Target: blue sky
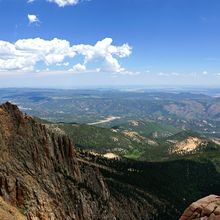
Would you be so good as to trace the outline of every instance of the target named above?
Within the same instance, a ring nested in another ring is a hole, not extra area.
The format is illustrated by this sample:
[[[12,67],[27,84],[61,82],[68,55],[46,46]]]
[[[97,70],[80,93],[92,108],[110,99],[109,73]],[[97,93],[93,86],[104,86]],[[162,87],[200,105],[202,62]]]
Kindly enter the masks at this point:
[[[52,87],[73,88],[77,86],[143,85],[171,85],[220,86],[220,0],[92,0],[88,1],[66,0],[36,0],[29,2],[25,0],[0,0],[0,87]]]

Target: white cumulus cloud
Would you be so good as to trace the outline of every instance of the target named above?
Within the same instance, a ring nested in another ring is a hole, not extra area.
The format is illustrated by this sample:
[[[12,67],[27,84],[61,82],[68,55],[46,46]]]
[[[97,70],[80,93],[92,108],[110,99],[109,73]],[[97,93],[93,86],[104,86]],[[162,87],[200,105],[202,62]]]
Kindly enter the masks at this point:
[[[30,24],[34,23],[38,23],[39,21],[39,20],[37,16],[32,14],[28,14],[28,16],[27,16]]]
[[[117,57],[122,58],[130,56],[132,48],[127,44],[123,44],[122,46],[116,46],[112,45],[113,40],[110,38],[106,38],[102,40],[97,42],[94,46],[92,45],[83,45],[85,44],[77,45],[73,46],[74,51],[75,51],[79,54],[84,56],[85,57],[84,64],[86,64],[95,60],[100,59],[98,60],[103,60],[103,69],[105,69],[105,71],[120,72],[124,71],[124,68],[122,68],[118,61],[114,56],[114,55]]]
[[[86,1],[91,1],[89,0],[44,0],[48,2],[57,4],[59,7],[72,6],[76,5],[81,2]],[[37,0],[27,0],[27,3],[32,3],[36,1]]]
[[[64,7],[70,5],[75,5],[80,2],[78,1],[80,0],[48,0],[48,2],[56,3],[59,7]]]
[[[74,65],[72,69],[68,70],[70,71],[77,72],[82,73],[80,72],[85,72],[86,70],[86,66],[79,63],[75,65]]]
[[[130,56],[132,49],[128,44],[124,44],[120,46],[112,45],[112,38],[106,38],[98,42],[94,45],[87,45],[83,44],[75,45],[71,45],[69,41],[64,40],[55,38],[51,40],[46,40],[39,38],[35,38],[33,39],[21,39],[13,43],[5,41],[0,41],[0,71],[23,71],[36,70],[36,65],[40,62],[44,64],[47,69],[50,65],[50,69],[56,66],[63,66],[64,70],[71,62],[74,63],[75,56],[83,56],[83,61],[73,66],[72,71],[77,72],[81,72],[90,71],[87,67],[91,64],[96,66],[95,68],[100,71],[107,72],[124,73],[128,72],[125,68],[121,66],[118,59],[123,58]]]

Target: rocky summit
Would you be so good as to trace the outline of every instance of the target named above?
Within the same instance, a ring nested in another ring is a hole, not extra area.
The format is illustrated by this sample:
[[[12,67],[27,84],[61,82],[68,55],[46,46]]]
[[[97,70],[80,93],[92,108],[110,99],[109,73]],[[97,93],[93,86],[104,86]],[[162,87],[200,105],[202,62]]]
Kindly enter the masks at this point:
[[[98,166],[79,155],[70,139],[66,136],[61,134],[55,134],[29,116],[21,112],[18,107],[7,102],[0,106],[0,220],[20,219],[37,220],[79,220],[118,219],[122,220],[145,219],[167,219],[163,213],[166,209],[164,202],[155,196],[137,189],[131,187],[122,182],[115,182],[113,187],[108,184],[114,181],[114,176],[107,181],[101,173]]]

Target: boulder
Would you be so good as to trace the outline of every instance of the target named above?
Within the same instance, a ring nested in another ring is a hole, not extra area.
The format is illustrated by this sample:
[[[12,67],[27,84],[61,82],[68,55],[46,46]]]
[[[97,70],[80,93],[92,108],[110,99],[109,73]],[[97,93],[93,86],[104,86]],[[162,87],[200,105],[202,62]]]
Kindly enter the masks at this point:
[[[179,220],[220,220],[220,196],[214,195],[210,195],[197,201],[193,203],[185,210],[183,214]]]

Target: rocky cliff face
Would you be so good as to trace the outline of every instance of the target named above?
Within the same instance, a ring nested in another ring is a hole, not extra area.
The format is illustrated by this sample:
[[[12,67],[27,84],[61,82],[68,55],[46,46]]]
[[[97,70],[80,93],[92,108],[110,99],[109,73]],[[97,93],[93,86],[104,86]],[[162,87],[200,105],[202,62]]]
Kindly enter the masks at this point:
[[[128,191],[133,190],[122,184],[118,184],[118,188],[114,188],[107,186],[110,180],[106,181],[97,167],[91,164],[78,155],[72,143],[68,137],[55,134],[49,131],[42,125],[38,123],[32,118],[20,112],[16,105],[6,103],[0,106],[0,199],[9,206],[16,208],[20,213],[20,219],[37,220],[77,220],[118,219],[122,220],[137,219],[164,219],[159,214],[164,208],[163,203],[158,199],[150,195],[142,195],[138,192],[131,198]]]

